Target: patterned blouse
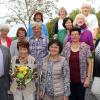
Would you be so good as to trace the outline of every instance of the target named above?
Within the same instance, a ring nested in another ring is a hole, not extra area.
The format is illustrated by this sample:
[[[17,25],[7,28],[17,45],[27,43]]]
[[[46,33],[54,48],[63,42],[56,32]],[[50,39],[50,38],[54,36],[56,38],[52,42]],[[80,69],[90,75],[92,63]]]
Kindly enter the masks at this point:
[[[92,55],[91,56],[90,46],[86,44],[82,43],[80,45],[79,57],[80,69],[80,74],[81,82],[83,83],[87,75],[87,67],[88,67],[87,63],[88,57],[89,59]],[[68,41],[64,48],[62,54],[66,59],[68,62],[69,64],[69,60],[71,52],[71,43],[69,42]]]
[[[43,58],[47,55],[48,49],[47,50],[48,42],[48,38],[44,36],[41,36],[39,39],[35,39],[33,36],[29,41],[29,46],[30,44],[29,51],[32,57],[33,56],[36,60],[36,67],[38,67],[38,68],[42,66],[43,60]]]

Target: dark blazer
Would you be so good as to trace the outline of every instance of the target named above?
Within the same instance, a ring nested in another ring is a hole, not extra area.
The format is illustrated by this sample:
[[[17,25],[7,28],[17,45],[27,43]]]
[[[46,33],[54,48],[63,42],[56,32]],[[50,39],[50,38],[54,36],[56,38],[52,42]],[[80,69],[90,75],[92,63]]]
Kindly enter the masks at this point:
[[[3,54],[4,68],[4,74],[3,81],[4,79],[4,84],[1,84],[7,88],[5,89],[9,89],[10,87],[10,82],[9,78],[10,80],[9,75],[10,66],[11,58],[9,49],[3,46],[0,46],[1,49]]]
[[[58,24],[59,18],[57,18],[54,29],[54,33],[57,34],[58,32]]]
[[[94,65],[93,74],[94,78],[96,75],[96,77],[100,77],[100,59],[98,60],[95,54],[95,51],[94,54]],[[95,49],[98,44],[100,40],[99,38],[96,42],[95,47]]]

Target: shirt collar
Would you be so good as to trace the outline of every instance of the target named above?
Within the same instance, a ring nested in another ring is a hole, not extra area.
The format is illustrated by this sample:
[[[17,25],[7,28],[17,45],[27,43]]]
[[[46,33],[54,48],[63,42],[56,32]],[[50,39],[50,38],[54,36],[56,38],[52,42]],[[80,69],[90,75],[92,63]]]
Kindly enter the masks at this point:
[[[39,39],[41,38],[42,40],[44,37],[45,36],[41,35]],[[35,39],[35,36],[34,36],[29,39]]]

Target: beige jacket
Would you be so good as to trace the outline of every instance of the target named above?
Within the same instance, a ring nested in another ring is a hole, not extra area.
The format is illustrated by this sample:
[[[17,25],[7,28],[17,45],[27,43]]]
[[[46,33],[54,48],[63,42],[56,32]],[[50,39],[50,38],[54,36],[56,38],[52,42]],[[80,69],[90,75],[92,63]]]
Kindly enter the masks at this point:
[[[67,96],[70,94],[70,79],[69,66],[66,59],[64,57],[60,56],[59,56],[57,60],[51,65],[53,69],[53,75],[52,73],[53,79],[53,84],[54,96],[64,95]],[[44,58],[43,62],[42,73],[42,79],[40,89],[44,91],[45,92],[46,77],[47,75],[47,68],[49,63],[47,62],[51,61],[49,59],[49,54],[48,56]]]
[[[28,93],[33,93],[34,90],[35,92],[35,83],[36,82],[32,81],[28,83],[27,83],[25,91],[28,91]],[[31,56],[29,54],[28,59],[28,63],[26,65],[30,67],[31,67],[32,70],[36,68],[35,67],[34,65],[35,59]],[[11,68],[13,73],[16,65],[16,60],[18,57],[19,56],[14,56],[11,61]],[[16,93],[16,91],[17,85],[16,80],[12,80],[14,81],[12,82],[10,90],[14,93]]]

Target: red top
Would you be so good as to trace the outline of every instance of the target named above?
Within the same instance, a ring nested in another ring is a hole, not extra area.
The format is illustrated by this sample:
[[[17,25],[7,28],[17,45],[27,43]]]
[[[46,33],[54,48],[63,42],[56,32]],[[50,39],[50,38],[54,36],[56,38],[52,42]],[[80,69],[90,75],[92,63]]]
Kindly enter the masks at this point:
[[[12,39],[7,36],[6,35],[7,47],[10,48],[12,40]],[[0,41],[0,46],[1,44],[1,39]]]
[[[71,51],[70,60],[69,59],[70,70],[70,74],[71,82],[80,82],[80,71],[79,58],[79,51],[75,52]]]

